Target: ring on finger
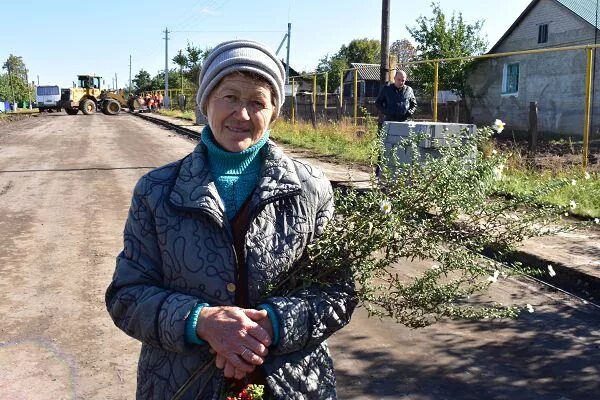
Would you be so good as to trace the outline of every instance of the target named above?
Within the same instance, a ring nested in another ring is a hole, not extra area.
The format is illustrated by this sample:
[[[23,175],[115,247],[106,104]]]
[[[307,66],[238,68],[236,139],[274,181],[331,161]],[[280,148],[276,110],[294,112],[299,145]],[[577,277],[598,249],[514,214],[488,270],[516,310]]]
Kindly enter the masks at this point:
[[[246,351],[248,351],[250,350],[246,347],[244,347],[244,348],[240,355],[242,358],[245,358],[244,355]]]

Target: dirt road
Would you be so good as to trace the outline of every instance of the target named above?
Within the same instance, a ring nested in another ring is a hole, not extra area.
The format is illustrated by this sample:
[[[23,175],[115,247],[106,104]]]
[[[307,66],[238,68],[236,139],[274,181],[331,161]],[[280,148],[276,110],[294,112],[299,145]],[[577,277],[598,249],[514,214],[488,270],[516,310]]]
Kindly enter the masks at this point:
[[[0,317],[0,399],[134,399],[136,362],[139,344],[114,327],[104,308],[104,292],[114,268],[114,258],[121,248],[121,234],[133,186],[138,178],[149,169],[179,158],[193,149],[194,143],[162,128],[125,114],[116,117],[52,114],[0,126]],[[546,292],[534,284],[514,282],[490,293],[496,301],[519,304],[532,303],[536,311],[516,321],[464,323],[448,322],[414,332],[396,324],[367,319],[362,311],[357,312],[351,324],[330,341],[338,373],[340,399],[574,399],[596,399],[600,389],[600,311],[560,294]],[[398,267],[405,271],[428,266],[407,264]]]

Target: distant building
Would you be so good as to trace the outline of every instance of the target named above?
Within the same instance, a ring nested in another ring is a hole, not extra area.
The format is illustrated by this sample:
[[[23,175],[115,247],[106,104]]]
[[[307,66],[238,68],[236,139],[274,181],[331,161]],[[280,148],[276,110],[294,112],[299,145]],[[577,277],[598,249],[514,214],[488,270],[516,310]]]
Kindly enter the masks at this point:
[[[381,86],[380,83],[380,64],[355,63],[351,63],[351,68],[356,68],[358,74],[357,78],[358,84],[358,90],[359,98],[377,97]],[[346,72],[344,79],[344,85],[343,94],[344,98],[353,97],[354,95],[354,71],[352,70]],[[332,85],[334,87],[339,85]]]
[[[582,135],[585,105],[585,87],[586,55],[585,50],[577,50],[512,56],[479,60],[468,80],[474,95],[469,99],[472,121],[478,124],[488,124],[499,118],[506,122],[509,129],[528,130],[529,102],[538,102],[538,126],[540,131]],[[600,41],[596,27],[597,9],[597,0],[533,0],[489,52],[488,54],[589,44],[593,44]],[[600,113],[599,78],[596,78],[593,114],[595,115],[594,126],[600,125]],[[596,56],[594,65],[600,60]]]
[[[290,66],[289,71],[290,80],[290,84],[289,88],[286,84],[286,96],[292,96],[291,89],[292,77],[294,82],[294,90],[296,94],[302,92],[312,92],[313,88],[312,78],[307,76],[303,76],[298,72]],[[281,62],[286,70],[287,65],[282,59]]]

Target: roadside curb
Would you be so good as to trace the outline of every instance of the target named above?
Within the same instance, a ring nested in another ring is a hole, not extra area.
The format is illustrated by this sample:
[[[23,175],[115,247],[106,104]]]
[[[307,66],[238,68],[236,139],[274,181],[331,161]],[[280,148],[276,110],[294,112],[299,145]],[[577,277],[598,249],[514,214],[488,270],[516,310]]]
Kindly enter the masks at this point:
[[[551,277],[547,274],[541,277],[536,277],[536,279],[553,286],[557,286],[561,289],[576,295],[592,302],[597,303],[600,298],[600,277],[586,273],[576,268],[523,250],[517,250],[508,256],[510,261],[519,261],[525,266],[537,268],[543,271],[547,271],[548,265],[551,265],[556,273],[555,277]]]

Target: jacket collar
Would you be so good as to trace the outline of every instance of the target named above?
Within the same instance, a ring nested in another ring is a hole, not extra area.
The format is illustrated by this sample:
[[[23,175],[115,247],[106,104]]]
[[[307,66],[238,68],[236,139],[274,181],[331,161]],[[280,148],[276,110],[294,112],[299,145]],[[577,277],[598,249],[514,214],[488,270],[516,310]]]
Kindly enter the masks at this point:
[[[218,193],[208,166],[207,149],[203,143],[199,143],[193,152],[181,160],[180,167],[168,197],[172,205],[178,208],[202,211],[213,215],[221,220],[224,219],[224,205]],[[300,193],[301,183],[292,160],[284,154],[276,144],[269,140],[261,150],[261,156],[263,160],[260,174],[256,189],[251,196],[250,205],[251,209],[262,203],[273,201],[281,197],[290,196]]]

